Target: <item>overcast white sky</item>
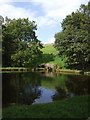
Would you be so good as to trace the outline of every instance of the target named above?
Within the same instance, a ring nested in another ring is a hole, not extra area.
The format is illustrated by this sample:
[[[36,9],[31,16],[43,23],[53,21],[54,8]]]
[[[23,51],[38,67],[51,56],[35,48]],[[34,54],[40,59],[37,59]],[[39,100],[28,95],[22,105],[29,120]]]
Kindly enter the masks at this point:
[[[0,0],[0,15],[4,16],[2,17],[8,16],[10,18],[27,18],[27,17],[31,20],[35,20],[37,25],[38,31],[37,29],[37,34],[39,41],[40,39],[42,43],[53,43],[54,41],[54,36],[57,32],[61,31],[61,23],[62,21],[66,16],[67,15],[71,14],[72,12],[78,10],[81,4],[86,4],[90,1],[88,0]]]

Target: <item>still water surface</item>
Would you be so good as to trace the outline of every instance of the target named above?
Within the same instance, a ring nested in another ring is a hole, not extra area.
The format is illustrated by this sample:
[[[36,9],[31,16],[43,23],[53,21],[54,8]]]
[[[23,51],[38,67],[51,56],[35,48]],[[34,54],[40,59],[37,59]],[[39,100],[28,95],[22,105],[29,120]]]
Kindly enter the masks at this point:
[[[31,105],[29,104],[47,103],[52,102],[58,100],[64,99],[70,97],[82,95],[89,94],[88,91],[88,86],[90,82],[90,76],[78,75],[69,75],[59,74],[59,75],[51,73],[32,73],[26,72],[28,73],[3,73],[2,78],[2,95],[3,101],[2,99],[3,105],[3,107],[6,107],[12,104],[24,104]]]

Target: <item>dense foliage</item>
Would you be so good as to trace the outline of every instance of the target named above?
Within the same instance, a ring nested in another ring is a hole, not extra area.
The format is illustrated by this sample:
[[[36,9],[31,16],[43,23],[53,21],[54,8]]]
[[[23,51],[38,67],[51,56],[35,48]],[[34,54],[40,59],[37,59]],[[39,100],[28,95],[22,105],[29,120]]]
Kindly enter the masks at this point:
[[[60,56],[64,55],[68,58],[67,61],[69,67],[71,68],[78,69],[82,69],[84,70],[90,68],[90,3],[89,1],[88,5],[84,5],[84,4],[80,6],[80,9],[75,12],[74,11],[71,15],[65,16],[67,17],[63,20],[62,25],[62,31],[56,34],[55,35],[55,47],[58,49],[59,53]]]
[[[3,62],[3,66],[7,67],[8,66],[26,67],[34,67],[38,65],[40,61],[39,62],[39,58],[43,55],[42,54],[41,50],[42,46],[41,42],[38,40],[36,35],[35,30],[37,30],[37,27],[34,21],[29,21],[28,17],[26,20],[25,18],[21,19],[17,19],[17,20],[15,19],[11,20],[6,17],[6,20],[2,27],[3,37],[2,45],[3,47],[3,52],[2,56]]]

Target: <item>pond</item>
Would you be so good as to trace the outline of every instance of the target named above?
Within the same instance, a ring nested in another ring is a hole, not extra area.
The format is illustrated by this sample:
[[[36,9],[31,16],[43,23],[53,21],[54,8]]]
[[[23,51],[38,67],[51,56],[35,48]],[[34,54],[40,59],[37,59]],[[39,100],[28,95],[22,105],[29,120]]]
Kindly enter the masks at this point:
[[[58,74],[58,75],[54,73],[40,73],[28,72],[24,73],[24,72],[22,73],[3,73],[2,76],[2,106],[4,107],[8,107],[9,105],[16,104],[24,104],[28,105],[46,103],[52,102],[57,100],[61,100],[66,98],[76,96],[89,94],[88,87],[88,86],[90,82],[90,76],[80,75],[74,75]]]

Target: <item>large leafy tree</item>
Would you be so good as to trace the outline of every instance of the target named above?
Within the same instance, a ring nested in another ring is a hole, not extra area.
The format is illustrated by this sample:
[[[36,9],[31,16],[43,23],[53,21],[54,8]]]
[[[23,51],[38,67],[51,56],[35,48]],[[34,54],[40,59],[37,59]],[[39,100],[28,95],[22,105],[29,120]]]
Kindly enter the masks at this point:
[[[2,41],[3,49],[3,57],[2,55],[3,61],[3,66],[9,66],[26,67],[34,67],[38,65],[40,61],[39,59],[42,55],[41,48],[42,48],[42,44],[41,43],[37,38],[35,31],[37,30],[37,26],[34,21],[29,21],[28,17],[26,20],[25,18],[21,19],[17,19],[17,20],[15,19],[11,20],[7,18],[6,17],[6,21],[2,28],[3,32],[3,43]]]
[[[62,31],[56,34],[55,35],[55,46],[59,51],[59,55],[62,56],[60,55],[64,55],[68,58],[67,61],[68,65],[70,68],[81,69],[85,70],[86,69],[90,68],[90,3],[89,1],[88,5],[84,6],[86,5],[81,5],[80,9],[74,13],[74,11],[71,15],[65,16],[67,17],[63,20],[62,25]]]

